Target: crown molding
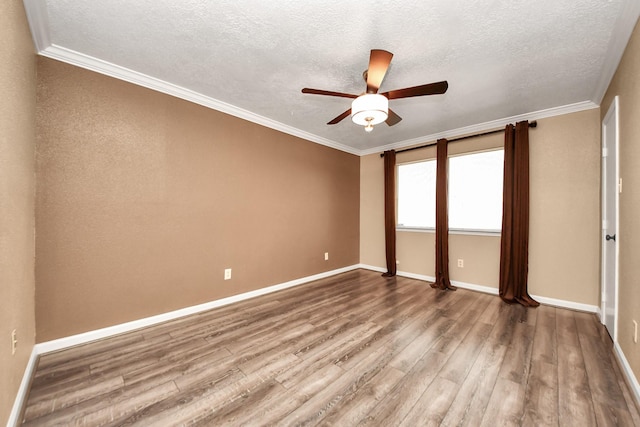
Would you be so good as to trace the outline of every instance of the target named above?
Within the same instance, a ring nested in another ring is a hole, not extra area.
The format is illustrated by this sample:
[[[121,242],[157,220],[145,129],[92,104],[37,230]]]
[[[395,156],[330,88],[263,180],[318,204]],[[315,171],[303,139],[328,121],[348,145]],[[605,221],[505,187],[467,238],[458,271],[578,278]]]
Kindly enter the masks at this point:
[[[510,123],[527,120],[535,120],[557,116],[598,108],[599,106],[590,100],[532,112],[504,118],[446,131],[412,139],[401,141],[390,144],[361,151],[360,156],[379,153],[388,150],[396,150],[410,147],[434,141],[443,138],[449,139],[476,133],[480,133],[497,129],[505,126]]]
[[[355,155],[362,156],[392,149],[400,149],[443,138],[452,138],[464,135],[486,131],[502,127],[509,123],[525,120],[534,120],[597,108],[598,105],[590,101],[586,101],[504,118],[398,142],[365,150],[360,150],[310,133],[284,124],[249,111],[167,82],[75,51],[51,44],[38,54],[125,81],[201,105],[257,124],[319,144]]]
[[[59,46],[50,42],[48,16],[45,0],[24,0],[24,5],[36,50],[39,55],[47,57],[122,80],[204,106],[257,124],[306,140],[355,155],[361,155],[359,150],[341,143],[310,133],[249,111],[153,77]]]
[[[603,98],[616,72],[630,38],[637,22],[640,17],[640,1],[636,0],[629,0],[623,2],[620,13],[617,19],[607,50],[601,73],[592,98],[597,104],[601,104]]]
[[[49,34],[49,28],[48,15],[46,7],[46,2],[42,0],[24,0],[24,6],[36,50],[39,53],[51,46]]]
[[[572,104],[504,118],[392,143],[387,145],[361,150],[302,130],[176,85],[51,43],[49,32],[48,16],[45,0],[23,0],[36,49],[40,55],[64,62],[179,98],[309,141],[355,155],[362,156],[388,150],[405,148],[444,138],[451,138],[495,129],[517,121],[539,119],[577,112],[598,107],[616,70],[640,12],[640,1],[625,1],[616,28],[611,40],[607,58],[594,98],[597,102],[585,101]]]
[[[201,105],[251,122],[322,145],[359,156],[359,150],[348,146],[310,133],[254,113],[196,92],[144,74],[59,46],[52,44],[39,52],[40,55],[54,59],[125,81]]]

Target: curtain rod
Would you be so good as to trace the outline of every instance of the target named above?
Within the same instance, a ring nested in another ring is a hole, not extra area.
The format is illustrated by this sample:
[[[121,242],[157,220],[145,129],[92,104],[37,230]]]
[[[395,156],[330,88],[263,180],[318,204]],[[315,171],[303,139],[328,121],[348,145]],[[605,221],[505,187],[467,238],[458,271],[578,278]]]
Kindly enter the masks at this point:
[[[504,129],[497,129],[499,130],[490,131],[482,133],[464,136],[448,140],[448,142],[454,142],[463,140],[471,138],[479,137],[494,134],[504,132]],[[396,153],[406,152],[410,151],[424,148],[437,145],[437,141],[433,143],[431,143],[415,147],[405,149],[396,151]],[[537,128],[537,121],[533,121],[529,123],[529,128]],[[380,157],[384,157],[384,153],[380,153]]]

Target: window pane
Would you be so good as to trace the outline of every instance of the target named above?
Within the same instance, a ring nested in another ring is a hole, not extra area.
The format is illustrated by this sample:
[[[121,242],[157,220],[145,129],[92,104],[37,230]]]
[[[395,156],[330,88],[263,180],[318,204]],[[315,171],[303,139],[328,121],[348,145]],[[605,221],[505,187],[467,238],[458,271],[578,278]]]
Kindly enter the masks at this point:
[[[398,175],[398,226],[406,227],[435,228],[435,188],[436,166],[435,160],[428,161],[399,165],[397,169]]]
[[[504,150],[494,151],[451,157],[449,159],[449,227],[453,229],[486,230],[500,230],[502,221],[503,160]]]

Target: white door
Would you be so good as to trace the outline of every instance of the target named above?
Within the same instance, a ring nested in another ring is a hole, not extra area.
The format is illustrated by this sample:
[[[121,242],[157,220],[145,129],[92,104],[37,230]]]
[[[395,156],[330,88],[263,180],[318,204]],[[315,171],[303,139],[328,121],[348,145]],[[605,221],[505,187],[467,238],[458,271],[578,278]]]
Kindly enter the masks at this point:
[[[617,299],[618,273],[618,265],[617,261],[620,236],[618,234],[618,209],[620,186],[618,168],[618,97],[615,97],[602,123],[603,156],[602,161],[602,235],[602,320],[613,341],[617,342],[617,319],[618,303]]]

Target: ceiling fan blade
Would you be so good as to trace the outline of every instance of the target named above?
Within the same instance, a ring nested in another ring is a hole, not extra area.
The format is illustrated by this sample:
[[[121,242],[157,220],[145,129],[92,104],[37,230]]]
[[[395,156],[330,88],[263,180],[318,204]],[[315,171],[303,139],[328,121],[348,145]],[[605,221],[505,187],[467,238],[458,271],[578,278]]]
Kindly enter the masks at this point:
[[[369,65],[367,72],[367,93],[377,93],[386,73],[391,61],[393,54],[385,50],[371,49]]]
[[[326,124],[331,125],[336,124],[338,123],[347,117],[351,114],[351,109],[348,109],[348,110],[338,116]]]
[[[357,95],[348,94],[344,93],[315,89],[307,88],[303,88],[301,93],[332,96],[349,98],[354,99],[358,97]]]
[[[403,119],[393,111],[390,108],[388,111],[388,117],[386,121],[387,126],[392,126],[398,123]]]
[[[448,84],[447,81],[443,81],[439,82],[433,83],[417,86],[381,93],[389,99],[395,99],[429,95],[442,94],[446,92],[448,88]]]

